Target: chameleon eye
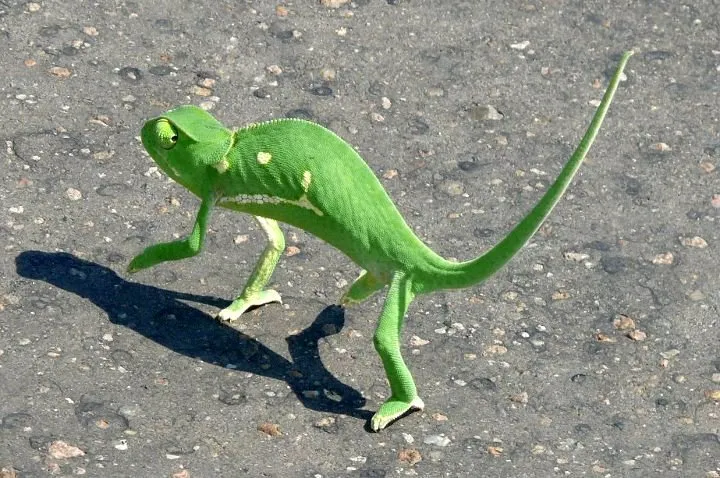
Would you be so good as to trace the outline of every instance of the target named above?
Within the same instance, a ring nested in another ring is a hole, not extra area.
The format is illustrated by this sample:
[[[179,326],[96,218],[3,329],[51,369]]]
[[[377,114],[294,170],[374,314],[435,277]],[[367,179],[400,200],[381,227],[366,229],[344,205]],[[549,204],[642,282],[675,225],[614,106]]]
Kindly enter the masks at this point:
[[[155,124],[155,133],[160,146],[164,149],[168,150],[174,147],[178,139],[177,131],[166,119],[160,119]]]

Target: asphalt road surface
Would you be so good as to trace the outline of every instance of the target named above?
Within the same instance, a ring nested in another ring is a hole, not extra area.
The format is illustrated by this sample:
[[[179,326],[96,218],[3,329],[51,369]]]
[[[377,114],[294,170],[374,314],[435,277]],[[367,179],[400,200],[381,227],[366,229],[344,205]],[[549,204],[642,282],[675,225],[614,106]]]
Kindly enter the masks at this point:
[[[720,7],[716,1],[605,2],[448,0],[262,1],[0,1],[0,470],[0,477],[358,477],[720,477],[720,98]],[[481,286],[420,297],[409,310],[402,346],[427,407],[377,434],[367,431],[368,418],[389,393],[371,338],[384,294],[346,311],[333,305],[360,270],[341,254],[303,231],[286,227],[288,248],[272,280],[285,302],[255,309],[233,328],[212,319],[242,287],[265,243],[250,217],[219,211],[211,221],[207,247],[199,257],[128,275],[124,268],[145,246],[189,233],[199,201],[158,172],[138,141],[143,121],[181,103],[202,105],[230,127],[285,116],[309,118],[331,128],[354,145],[371,166],[417,234],[441,255],[462,260],[477,256],[504,236],[542,195],[583,134],[622,51],[636,49],[602,131],[573,185],[537,236],[506,268]]]

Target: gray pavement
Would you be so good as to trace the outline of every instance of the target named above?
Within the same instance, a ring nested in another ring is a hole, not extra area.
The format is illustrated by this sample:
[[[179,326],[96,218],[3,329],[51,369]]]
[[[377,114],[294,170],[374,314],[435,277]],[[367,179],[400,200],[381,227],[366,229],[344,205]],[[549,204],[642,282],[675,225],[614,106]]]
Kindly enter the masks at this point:
[[[356,0],[333,8],[317,2],[211,1],[0,1],[0,238],[0,477],[322,477],[720,477],[720,254],[720,98],[720,5],[714,0],[688,2]],[[500,239],[540,197],[582,135],[622,50],[637,49],[600,136],[568,193],[536,238],[510,265],[480,287],[419,297],[410,309],[402,345],[427,407],[376,435],[367,431],[367,420],[388,392],[371,339],[382,296],[345,311],[333,305],[359,270],[342,255],[301,230],[286,228],[289,248],[273,278],[286,303],[256,309],[233,329],[212,318],[241,288],[263,246],[263,236],[248,217],[223,211],[214,215],[203,255],[128,276],[123,269],[144,246],[188,234],[199,202],[159,173],[137,139],[143,120],[181,103],[203,105],[232,127],[276,117],[301,116],[323,123],[351,142],[368,161],[417,233],[441,255],[462,259],[473,258]]]

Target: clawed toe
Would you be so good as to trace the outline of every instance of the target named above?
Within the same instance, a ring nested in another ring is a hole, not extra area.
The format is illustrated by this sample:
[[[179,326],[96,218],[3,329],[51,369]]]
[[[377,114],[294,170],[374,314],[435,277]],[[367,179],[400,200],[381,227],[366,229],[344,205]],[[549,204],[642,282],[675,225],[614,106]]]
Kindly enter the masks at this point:
[[[380,408],[371,419],[371,429],[376,432],[383,429],[393,422],[409,413],[416,411],[422,411],[424,408],[424,402],[419,397],[415,397],[411,402],[406,402],[391,398],[384,402]]]
[[[275,290],[270,289],[255,293],[242,295],[229,306],[219,312],[216,317],[219,321],[233,322],[239,319],[241,315],[251,308],[275,302],[282,303],[281,295]]]

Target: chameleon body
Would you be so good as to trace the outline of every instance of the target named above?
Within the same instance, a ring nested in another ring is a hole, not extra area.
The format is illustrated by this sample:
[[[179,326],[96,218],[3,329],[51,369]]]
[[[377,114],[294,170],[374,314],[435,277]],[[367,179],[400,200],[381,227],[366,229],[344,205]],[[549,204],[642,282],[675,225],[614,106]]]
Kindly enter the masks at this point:
[[[487,279],[511,259],[532,237],[564,193],[595,138],[619,83],[622,72],[631,54],[627,52],[623,56],[585,135],[553,184],[532,210],[501,242],[474,260],[457,263],[442,258],[423,243],[408,226],[372,171],[352,147],[331,131],[311,122],[295,119],[281,119],[255,124],[236,130],[227,129],[207,112],[192,106],[181,106],[147,122],[141,132],[143,145],[163,171],[202,200],[192,233],[185,239],[150,246],[131,261],[128,270],[134,272],[163,262],[194,256],[201,250],[211,210],[217,206],[253,215],[267,234],[268,244],[241,294],[217,316],[222,320],[235,321],[250,307],[280,301],[279,293],[266,287],[285,245],[278,221],[295,226],[311,233],[343,252],[364,270],[340,300],[343,305],[358,303],[387,286],[388,291],[374,336],[374,345],[381,358],[390,386],[390,396],[373,416],[370,427],[377,431],[408,412],[423,409],[424,405],[400,352],[400,334],[406,310],[416,295],[442,289],[467,287]]]

